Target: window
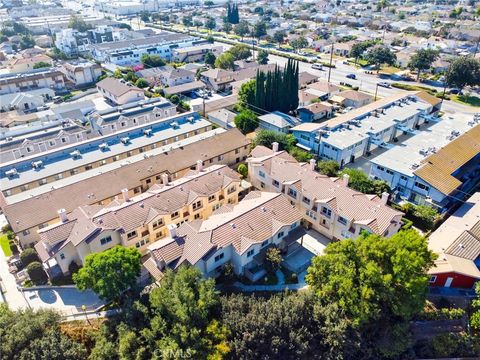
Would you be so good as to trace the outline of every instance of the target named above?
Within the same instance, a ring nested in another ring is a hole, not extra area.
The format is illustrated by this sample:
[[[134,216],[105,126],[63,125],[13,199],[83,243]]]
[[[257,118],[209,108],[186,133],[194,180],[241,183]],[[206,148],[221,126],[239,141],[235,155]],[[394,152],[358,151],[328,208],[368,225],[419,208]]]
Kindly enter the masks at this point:
[[[277,180],[273,180],[272,182],[273,186],[278,187],[279,187],[279,182]]]
[[[261,247],[262,248],[263,248],[268,245],[269,240],[266,240],[262,242]]]
[[[230,194],[236,191],[236,186],[233,186],[229,188],[227,192],[229,194]]]
[[[212,207],[212,212],[220,208],[221,204],[217,204],[213,206]]]
[[[174,219],[179,217],[179,213],[180,212],[176,211],[175,212],[171,214],[171,219]]]
[[[147,238],[145,238],[141,240],[134,245],[136,246],[134,247],[139,248],[149,243],[149,239]]]
[[[217,255],[216,255],[214,259],[215,262],[217,262],[224,258],[224,253],[222,253]]]
[[[284,232],[282,231],[277,234],[277,239],[279,239],[283,237],[284,236]]]
[[[42,179],[38,182],[40,186],[46,184],[47,183],[47,179]]]
[[[154,230],[162,226],[163,226],[164,222],[163,223],[163,219],[158,219],[157,221],[153,222],[152,226]]]
[[[415,182],[415,186],[425,191],[429,191],[429,186],[427,186],[421,183],[417,182]]]
[[[259,176],[263,178],[265,178],[265,173],[264,172],[260,170],[259,172]]]
[[[111,236],[106,236],[108,237],[102,238],[100,240],[100,244],[102,245],[106,245],[106,244],[111,242],[112,240]],[[128,235],[127,236],[128,238]]]
[[[297,194],[296,190],[295,190],[291,188],[289,188],[288,191],[288,195],[296,199],[297,195]]]
[[[309,205],[310,203],[310,199],[304,196],[303,196],[302,200],[305,204]]]
[[[163,231],[159,231],[161,232],[156,233],[156,239],[158,239],[162,237],[163,237]]]
[[[239,154],[240,150],[239,149],[235,149],[235,154]]]
[[[315,220],[317,219],[317,216],[315,212],[311,210],[307,210],[306,213],[306,215]]]
[[[344,218],[340,216],[338,218],[338,222],[344,225],[348,224],[347,223],[347,219]]]
[[[64,253],[61,253],[60,255],[60,259],[63,260],[65,259],[65,257]]]
[[[64,143],[68,142],[67,141],[67,139],[65,138],[61,138],[61,142]]]
[[[247,252],[247,257],[252,257],[250,256],[254,255],[255,249],[252,249]]]
[[[201,218],[201,214],[199,213],[198,213],[194,215],[194,219],[196,220]]]
[[[85,171],[91,170],[92,169],[92,165],[89,165],[85,166]]]
[[[221,155],[217,157],[217,161],[221,161],[225,158],[223,157],[225,156]]]
[[[26,236],[30,234],[30,232],[27,228],[27,230],[25,230],[22,232],[23,236]]]
[[[133,232],[127,233],[127,240],[129,240],[137,236],[137,232],[135,231],[131,231]]]
[[[394,172],[388,169],[386,169],[386,173],[390,175],[393,175],[394,173]]]
[[[195,211],[201,208],[202,208],[202,201],[200,200],[196,202],[194,202],[192,208],[193,206],[193,211]]]
[[[208,198],[208,202],[211,202],[216,200],[216,196],[214,195],[210,195]]]
[[[322,207],[322,214],[329,218],[331,217],[332,211],[329,209],[325,207]]]
[[[429,280],[429,283],[435,283],[437,278],[437,276],[431,276]]]
[[[407,181],[407,176],[401,175],[400,178],[401,180],[406,181]]]
[[[296,228],[297,224],[298,223],[293,223],[290,227],[290,229],[292,229]]]
[[[55,180],[61,180],[63,178],[63,174],[59,174],[55,175]]]

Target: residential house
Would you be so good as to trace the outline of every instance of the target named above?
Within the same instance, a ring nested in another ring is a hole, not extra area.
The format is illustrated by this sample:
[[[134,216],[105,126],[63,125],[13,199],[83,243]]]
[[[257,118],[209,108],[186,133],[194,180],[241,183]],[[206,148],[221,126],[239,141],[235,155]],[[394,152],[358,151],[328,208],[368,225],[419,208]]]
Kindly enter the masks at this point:
[[[190,71],[182,68],[175,68],[171,66],[161,66],[163,67],[149,68],[137,71],[136,75],[147,80],[150,85],[161,85],[171,87],[193,82],[195,81],[195,72]]]
[[[249,170],[249,180],[254,187],[260,190],[284,194],[298,210],[302,216],[302,222],[305,227],[314,229],[327,238],[333,240],[339,240],[358,237],[363,231],[389,237],[396,233],[402,225],[402,213],[387,206],[388,193],[384,193],[381,198],[375,195],[366,195],[348,187],[348,175],[343,178],[330,178],[315,171],[316,160],[312,159],[309,163],[299,163],[285,151],[278,151],[278,143],[274,143],[272,150],[262,146],[258,146],[252,151],[251,156],[247,161]]]
[[[201,43],[203,44],[183,48],[173,49],[172,60],[176,62],[203,62],[207,53],[212,53],[217,58],[223,51],[223,46],[207,43],[208,44]]]
[[[284,133],[288,133],[291,128],[299,124],[300,120],[296,118],[286,114],[279,111],[275,111],[258,117],[259,123],[259,128],[267,130],[270,130]]]
[[[262,257],[268,248],[275,246],[284,249],[287,245],[285,240],[299,225],[301,216],[284,195],[264,192],[251,192],[238,205],[224,205],[207,219],[184,223],[177,229],[170,227],[171,232],[169,237],[148,246],[150,257],[143,265],[157,278],[156,273],[163,272],[167,269],[176,269],[180,266],[187,264],[197,267],[206,276],[215,277],[221,274],[222,267],[227,263],[231,263],[236,274],[245,276],[252,281],[257,281],[267,272],[262,268],[263,262]]]
[[[97,253],[117,245],[136,248],[143,253],[149,244],[165,237],[169,226],[176,227],[183,223],[208,218],[212,212],[225,204],[237,204],[241,185],[240,175],[224,165],[216,165],[203,169],[203,162],[199,159],[196,170],[179,179],[171,181],[166,173],[162,178],[162,184],[155,184],[145,193],[130,198],[127,189],[122,190],[122,198],[115,200],[106,207],[98,205],[84,206],[76,209],[68,215],[64,209],[59,210],[60,222],[39,230],[40,241],[34,246],[51,276],[61,273],[65,274],[69,272],[69,265],[73,262],[82,265],[86,256],[91,253]]]
[[[223,128],[228,129],[235,127],[236,127],[234,121],[236,115],[237,114],[229,110],[225,109],[221,109],[215,110],[207,114],[208,120],[209,120],[213,123]]]
[[[430,276],[429,285],[434,286],[470,289],[475,287],[476,282],[480,280],[480,192],[476,192],[454,213],[436,230],[428,237],[429,249],[439,257],[434,261],[434,265],[428,272]]]
[[[347,90],[339,93],[330,99],[333,103],[337,103],[345,107],[350,107],[355,109],[360,108],[373,102],[374,101],[374,97],[366,93],[358,91],[352,90]]]
[[[107,77],[96,84],[97,90],[102,96],[114,104],[123,105],[132,102],[138,101],[144,99],[144,91],[141,89],[128,83],[123,80],[120,80],[113,77]]]
[[[305,71],[299,73],[299,88],[303,88],[318,81],[318,76],[315,75]]]
[[[211,89],[218,92],[228,92],[231,88],[231,84],[234,80],[233,73],[229,71],[217,68],[216,69],[212,69],[202,72],[201,75],[200,80],[204,83]]]
[[[313,103],[305,107],[302,107],[297,110],[299,118],[303,122],[313,122],[329,118],[333,115],[333,107],[331,104],[324,102],[318,103]]]
[[[42,88],[33,90],[26,92],[5,94],[0,96],[0,107],[1,111],[5,111],[14,110],[25,112],[31,111],[45,105],[45,102],[51,100],[55,96],[55,92],[53,90],[46,88]],[[2,161],[6,161],[3,158]]]

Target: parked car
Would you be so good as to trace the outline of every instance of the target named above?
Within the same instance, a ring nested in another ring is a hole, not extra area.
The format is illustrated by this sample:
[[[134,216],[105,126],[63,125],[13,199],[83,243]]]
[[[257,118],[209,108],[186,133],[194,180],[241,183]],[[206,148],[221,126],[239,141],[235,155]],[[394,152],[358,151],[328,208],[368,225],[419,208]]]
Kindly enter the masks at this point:
[[[460,91],[462,90],[457,88],[453,88],[449,90],[448,93],[451,94],[459,94],[463,93]]]
[[[346,77],[350,79],[354,79],[355,80],[356,79],[356,75],[354,74],[347,74]]]
[[[52,99],[55,104],[61,103],[63,100],[64,99],[60,96],[54,96]]]
[[[388,82],[379,82],[377,85],[381,87],[388,88],[392,87],[391,86]]]
[[[311,68],[314,69],[319,70],[323,70],[323,65],[321,64],[316,63],[312,64]]]

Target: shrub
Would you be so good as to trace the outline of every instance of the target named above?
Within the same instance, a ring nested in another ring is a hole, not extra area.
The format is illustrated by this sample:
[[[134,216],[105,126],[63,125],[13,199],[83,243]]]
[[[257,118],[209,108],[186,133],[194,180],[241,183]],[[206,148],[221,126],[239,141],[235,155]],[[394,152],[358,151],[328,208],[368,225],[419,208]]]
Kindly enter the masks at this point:
[[[41,263],[37,261],[34,261],[27,266],[27,272],[33,284],[38,285],[42,285],[47,283],[48,279],[46,272],[45,272]]]
[[[243,178],[246,178],[248,175],[248,169],[246,165],[244,164],[240,164],[237,168],[237,172],[242,175]]]
[[[37,252],[32,248],[27,248],[20,254],[20,258],[22,262],[22,263],[25,267],[34,262],[38,262],[39,260]]]

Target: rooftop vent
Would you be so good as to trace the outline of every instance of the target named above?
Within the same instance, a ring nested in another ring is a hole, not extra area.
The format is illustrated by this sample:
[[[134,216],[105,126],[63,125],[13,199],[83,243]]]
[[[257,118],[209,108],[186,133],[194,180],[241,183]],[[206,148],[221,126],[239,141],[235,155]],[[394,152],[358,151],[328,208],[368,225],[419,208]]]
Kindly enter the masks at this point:
[[[121,137],[121,142],[126,145],[129,144],[130,140],[130,138],[128,137],[123,137],[122,139]]]
[[[16,176],[18,172],[17,171],[15,168],[13,168],[9,170],[4,173],[9,177],[13,177]]]
[[[38,169],[42,167],[43,166],[43,162],[40,160],[38,161],[36,161],[32,162],[32,166],[34,169]]]
[[[99,149],[103,151],[103,150],[107,150],[109,147],[107,143],[105,141],[103,144],[102,142],[99,146]]]
[[[143,131],[144,135],[149,136],[152,134],[152,129],[146,129]]]
[[[76,150],[72,152],[71,151],[70,156],[72,156],[72,158],[77,158],[81,157],[81,154],[79,150]]]

